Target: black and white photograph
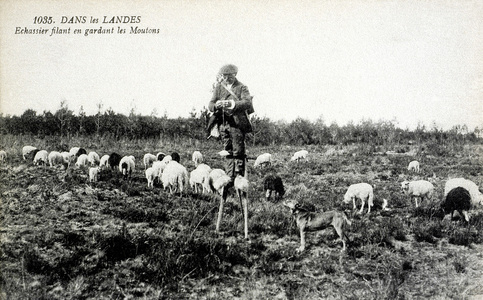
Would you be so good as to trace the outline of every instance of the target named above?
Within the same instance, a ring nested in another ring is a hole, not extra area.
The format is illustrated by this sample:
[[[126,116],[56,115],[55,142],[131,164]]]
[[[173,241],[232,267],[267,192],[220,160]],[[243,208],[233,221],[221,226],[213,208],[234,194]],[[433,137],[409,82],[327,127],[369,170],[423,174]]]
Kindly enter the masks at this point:
[[[0,299],[268,299],[285,300],[308,299],[483,299],[483,2],[478,0],[341,0],[263,1],[165,0],[115,1],[1,0],[0,5]]]

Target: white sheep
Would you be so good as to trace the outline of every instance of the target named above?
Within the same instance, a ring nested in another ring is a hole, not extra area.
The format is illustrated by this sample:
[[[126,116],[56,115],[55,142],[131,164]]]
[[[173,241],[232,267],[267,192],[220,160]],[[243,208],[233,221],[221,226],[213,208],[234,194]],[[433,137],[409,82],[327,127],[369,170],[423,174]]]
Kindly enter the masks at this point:
[[[148,183],[148,187],[154,188],[154,183],[155,175],[154,171],[155,171],[153,167],[150,167],[145,170],[145,175]]]
[[[156,180],[156,178],[160,179],[160,177],[162,174],[162,172],[166,166],[166,165],[164,162],[160,161],[154,161],[151,168],[153,168],[154,176],[154,180]]]
[[[474,205],[483,205],[483,195],[479,190],[478,186],[472,181],[467,179],[461,178],[452,178],[454,179],[449,179],[446,183],[444,189],[444,197],[442,198],[445,198],[449,192],[453,189],[457,187],[462,187],[466,189],[470,193],[471,199],[471,204]]]
[[[7,157],[7,152],[3,150],[0,150],[0,160],[1,162],[5,162]]]
[[[344,196],[343,202],[347,204],[351,201],[353,202],[353,210],[357,209],[355,201],[357,197],[361,200],[362,204],[359,213],[362,213],[367,200],[368,208],[367,213],[369,213],[373,204],[374,195],[373,192],[373,188],[370,184],[366,183],[359,183],[350,185]]]
[[[146,153],[143,158],[143,162],[144,164],[145,170],[148,168],[152,166],[153,162],[157,161],[157,157],[154,155],[150,153]]]
[[[132,173],[135,169],[135,161],[133,160],[133,156],[124,156],[119,163],[119,169],[125,179],[128,177],[130,177]]]
[[[52,167],[58,165],[62,165],[67,162],[65,161],[63,156],[60,152],[56,151],[51,151],[48,155],[48,160],[50,167]]]
[[[401,183],[401,188],[405,194],[410,196],[410,199],[413,198],[415,199],[415,207],[419,207],[417,199],[421,197],[421,204],[425,197],[429,200],[432,198],[433,190],[434,192],[434,187],[432,183],[428,181],[424,180],[418,180],[416,181],[410,181],[412,182],[405,181]]]
[[[109,155],[105,154],[107,155],[103,155],[100,159],[99,164],[100,169],[107,169],[109,165],[108,160],[109,162]]]
[[[217,192],[221,195],[223,195],[223,189],[231,180],[230,176],[228,176],[224,170],[220,169],[212,169],[210,173],[209,172],[208,180],[205,181],[204,184],[206,190],[214,193]]]
[[[71,157],[72,157],[70,153],[71,152],[63,151],[65,152],[61,152],[61,154],[65,163],[69,166],[71,162]]]
[[[36,147],[27,145],[22,148],[22,155],[24,160],[27,160],[27,156],[32,152],[37,149]]]
[[[75,166],[80,167],[86,167],[88,164],[88,158],[87,154],[81,154],[77,159],[75,165]]]
[[[87,152],[84,148],[76,147],[72,147],[69,152],[71,156],[70,155],[70,160],[69,164],[77,160],[75,159],[77,158],[83,154],[86,154],[87,156]]]
[[[173,194],[177,191],[179,191],[181,196],[183,194],[184,188],[188,183],[189,179],[187,169],[182,165],[176,161],[171,160],[166,166],[162,174],[161,179],[163,186],[164,190],[169,189],[171,194]]]
[[[164,156],[162,160],[154,162],[152,166],[154,170],[155,178],[156,178],[160,179],[163,172],[167,165],[172,159],[170,155],[166,155],[168,156]]]
[[[408,168],[407,166],[408,171],[413,171],[417,173],[421,172],[420,171],[420,165],[418,161],[414,160],[409,163]]]
[[[201,152],[199,151],[194,151],[192,155],[192,161],[194,162],[195,166],[197,166],[203,162],[203,156]]]
[[[88,153],[88,162],[89,162],[91,166],[97,166],[100,162],[100,158],[99,156],[96,152],[92,151]]]
[[[211,168],[208,165],[204,164],[199,164],[195,170],[191,171],[190,176],[189,182],[191,187],[195,192],[196,193],[198,193],[198,187],[201,186],[202,188],[202,193],[207,193],[209,190],[206,189],[204,184],[208,179],[209,173],[211,172]]]
[[[72,147],[69,152],[71,155],[72,156],[76,156],[80,148],[81,147]]]
[[[48,161],[48,152],[45,150],[41,150],[36,153],[33,161],[34,165],[38,165],[42,164],[47,165]]]
[[[307,157],[308,153],[308,151],[306,150],[301,150],[296,152],[295,152],[291,158],[291,161],[296,161],[298,162],[303,159],[306,161],[308,161]]]
[[[99,167],[90,167],[89,170],[89,182],[97,182],[98,180]]]
[[[257,167],[267,166],[271,165],[271,163],[272,155],[269,153],[264,153],[260,155],[256,158],[254,165],[255,169]]]

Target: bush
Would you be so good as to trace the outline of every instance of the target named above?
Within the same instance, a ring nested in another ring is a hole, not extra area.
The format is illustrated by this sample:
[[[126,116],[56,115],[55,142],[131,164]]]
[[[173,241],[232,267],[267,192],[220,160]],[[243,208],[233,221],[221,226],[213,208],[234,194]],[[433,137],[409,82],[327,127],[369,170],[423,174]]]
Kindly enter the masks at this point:
[[[391,217],[378,217],[372,219],[366,218],[359,220],[354,220],[350,229],[353,237],[351,244],[354,246],[373,245],[371,244],[380,245],[384,245],[393,238],[402,241],[406,240],[406,235],[403,223],[399,218]]]
[[[426,241],[424,242],[435,243],[436,241],[433,237],[439,238],[443,238],[443,227],[440,221],[426,221],[419,218],[416,221],[414,226],[412,230],[415,236],[416,241],[421,242]]]

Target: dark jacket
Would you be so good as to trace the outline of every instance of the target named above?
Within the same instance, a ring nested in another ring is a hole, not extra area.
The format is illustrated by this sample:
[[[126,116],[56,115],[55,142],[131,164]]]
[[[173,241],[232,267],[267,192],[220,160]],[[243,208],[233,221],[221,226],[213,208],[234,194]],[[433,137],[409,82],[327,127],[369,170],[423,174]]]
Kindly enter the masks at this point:
[[[235,101],[235,106],[232,111],[230,110],[225,110],[225,120],[230,120],[232,126],[236,126],[245,133],[252,132],[252,127],[248,117],[248,115],[254,112],[252,101],[252,97],[249,92],[248,88],[243,84],[236,79],[232,86],[232,91],[238,99],[235,99],[219,82],[215,87],[212,98],[209,103],[208,108],[210,111],[215,113],[215,115],[220,112],[215,112],[215,103],[219,100],[229,100],[231,99]]]

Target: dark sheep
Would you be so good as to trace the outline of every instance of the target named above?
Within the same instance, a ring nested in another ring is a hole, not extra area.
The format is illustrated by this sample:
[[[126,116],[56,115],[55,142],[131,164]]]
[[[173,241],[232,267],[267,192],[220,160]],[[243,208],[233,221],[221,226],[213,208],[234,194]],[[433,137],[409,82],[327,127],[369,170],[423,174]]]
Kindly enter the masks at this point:
[[[86,154],[87,156],[87,152],[86,149],[82,148],[79,148],[79,149],[76,154],[75,156],[78,157],[83,154]]]
[[[173,152],[171,155],[172,159],[173,160],[179,163],[180,163],[180,156],[177,152]]]
[[[32,161],[32,163],[37,153],[37,152],[41,151],[39,149],[35,149],[33,150],[29,153],[26,156],[28,161]]]
[[[161,152],[160,151],[157,155],[157,159],[158,161],[162,161],[165,156],[166,156],[165,153]]]
[[[108,161],[108,165],[109,165],[111,169],[114,169],[118,167],[122,157],[118,154],[114,152],[110,154]]]
[[[453,214],[456,209],[460,215],[464,217],[467,222],[469,222],[469,217],[467,212],[471,207],[471,197],[469,191],[464,188],[460,187],[456,187],[449,192],[446,197],[441,204],[441,208],[444,210],[445,214],[451,213],[451,219],[453,219]]]
[[[278,201],[282,198],[285,193],[284,185],[280,176],[274,174],[270,174],[265,177],[263,181],[264,189],[266,192],[266,200],[269,201],[272,191],[276,192],[275,193],[275,200]]]

